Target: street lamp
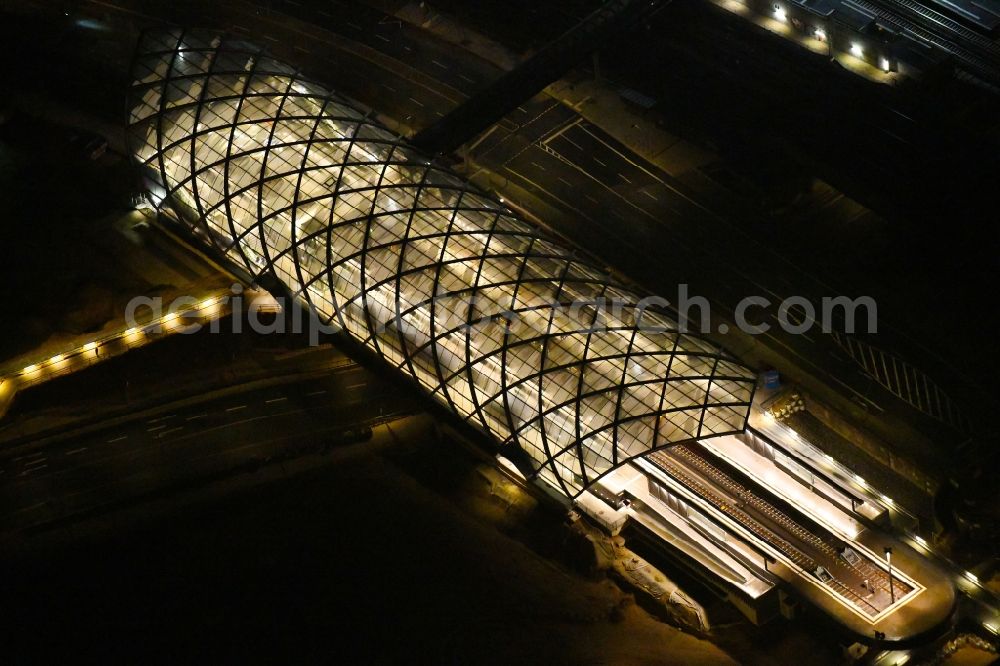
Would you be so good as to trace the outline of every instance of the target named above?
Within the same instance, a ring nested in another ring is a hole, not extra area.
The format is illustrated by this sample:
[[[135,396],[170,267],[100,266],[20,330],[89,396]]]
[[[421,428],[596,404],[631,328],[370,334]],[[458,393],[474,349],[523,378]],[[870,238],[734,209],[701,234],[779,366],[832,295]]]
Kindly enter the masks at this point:
[[[891,604],[895,603],[892,572],[891,561],[892,547],[884,547],[884,554],[887,562],[888,568],[890,595]]]

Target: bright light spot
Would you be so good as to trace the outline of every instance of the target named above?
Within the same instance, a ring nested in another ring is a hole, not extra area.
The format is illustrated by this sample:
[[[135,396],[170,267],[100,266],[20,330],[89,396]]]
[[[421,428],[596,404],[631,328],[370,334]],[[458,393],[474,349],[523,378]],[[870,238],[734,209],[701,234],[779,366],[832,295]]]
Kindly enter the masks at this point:
[[[925,548],[929,548],[929,546],[926,540],[920,536],[916,534],[913,538],[915,542]]]
[[[971,572],[967,571],[965,571],[963,575],[970,581],[976,584],[979,584],[979,580],[977,576]]]
[[[825,30],[821,28],[816,28],[813,33],[815,38],[821,41],[825,41],[827,36]]]
[[[890,69],[890,64],[889,60],[885,57],[880,57],[880,67],[887,73]]]
[[[894,501],[890,498],[886,496],[882,495],[881,498],[883,502],[891,506],[894,506]]]
[[[96,349],[97,347],[97,343],[95,342],[88,342],[83,346],[83,350],[86,351],[92,351]]]
[[[33,364],[28,366],[27,366],[23,369],[22,373],[25,374],[30,374],[38,370],[39,369],[37,365]]]
[[[787,16],[784,8],[779,5],[774,5],[774,13],[775,19],[782,22],[786,21]]]
[[[163,322],[166,324],[171,324],[176,320],[178,316],[176,312],[171,312],[163,317]]]
[[[1000,633],[1000,626],[992,623],[987,622],[982,626],[989,631],[994,634]]]
[[[866,486],[867,485],[865,479],[860,476],[856,474],[854,476],[855,481],[862,486]]]
[[[130,328],[124,332],[124,336],[126,337],[130,337],[134,336],[139,332],[139,328]]]
[[[863,55],[863,50],[860,44],[856,43],[852,43],[850,49],[850,53],[856,57],[861,58]]]
[[[50,358],[49,361],[50,364],[56,364],[64,360],[64,356],[61,354],[57,354]]]
[[[774,420],[774,414],[769,411],[764,411],[764,417],[766,421],[773,422]]]
[[[825,459],[829,462],[834,462],[834,458],[831,455],[827,454],[823,454]]]
[[[210,308],[216,304],[216,299],[206,299],[199,304],[199,308],[203,310]]]

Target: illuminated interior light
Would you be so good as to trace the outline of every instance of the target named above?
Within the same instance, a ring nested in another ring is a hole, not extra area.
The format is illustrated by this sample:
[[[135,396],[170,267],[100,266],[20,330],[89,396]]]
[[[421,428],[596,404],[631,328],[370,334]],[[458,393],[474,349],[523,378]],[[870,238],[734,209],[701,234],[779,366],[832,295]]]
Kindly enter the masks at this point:
[[[850,53],[857,58],[861,58],[863,55],[863,49],[860,44],[856,43],[851,43]]]
[[[96,350],[97,347],[97,343],[92,341],[85,344],[82,349],[85,351],[91,351]]]
[[[885,57],[880,57],[880,67],[886,72],[890,72],[890,61]]]
[[[816,28],[813,34],[816,39],[821,41],[825,41],[827,37],[825,30],[821,28]]]
[[[967,579],[973,583],[978,584],[979,580],[977,576],[971,572],[965,571],[963,574]]]
[[[787,17],[785,9],[781,6],[776,4],[774,7],[774,16],[777,21],[785,22]]]
[[[867,486],[865,479],[860,476],[856,474],[854,476],[855,481],[860,485],[864,487]]]
[[[50,358],[49,361],[50,364],[57,364],[64,360],[65,357],[61,354],[57,354]]]
[[[180,223],[216,239],[214,251],[252,273],[273,275],[306,302],[324,325],[332,324],[417,383],[467,422],[518,453],[524,468],[565,496],[577,497],[590,482],[629,460],[700,434],[704,437],[744,431],[757,374],[704,337],[674,334],[678,323],[665,311],[644,310],[642,327],[611,313],[606,333],[579,360],[579,341],[595,328],[548,298],[557,289],[580,302],[592,302],[611,290],[625,308],[634,308],[646,295],[611,285],[601,269],[497,203],[497,195],[478,189],[427,156],[384,127],[348,99],[310,82],[302,94],[286,95],[297,79],[293,69],[269,65],[248,78],[246,64],[264,57],[255,45],[202,32],[190,42],[218,45],[190,58],[213,63],[213,86],[202,87],[203,79],[172,76],[176,52],[164,51],[163,43],[178,44],[181,34],[147,32],[134,61],[143,65],[131,90],[129,136],[134,158],[156,173]],[[191,141],[197,119],[212,116],[221,125]],[[469,293],[475,293],[480,324],[470,329],[466,316]],[[523,334],[538,337],[537,345],[504,331],[514,318]],[[623,382],[622,368],[636,368],[633,375],[655,379]],[[260,192],[260,205],[246,205],[247,192]],[[309,122],[275,122],[279,110],[282,117],[315,119]],[[178,106],[171,102],[185,93],[195,102]],[[278,157],[278,145],[296,146]]]
[[[39,369],[39,365],[32,364],[25,367],[22,371],[23,374],[30,374],[37,371]]]
[[[918,535],[914,535],[913,540],[921,546],[925,548],[929,548],[929,544],[925,539]]]
[[[884,495],[880,497],[883,501],[883,502],[891,506],[894,506],[894,501],[890,498]]]

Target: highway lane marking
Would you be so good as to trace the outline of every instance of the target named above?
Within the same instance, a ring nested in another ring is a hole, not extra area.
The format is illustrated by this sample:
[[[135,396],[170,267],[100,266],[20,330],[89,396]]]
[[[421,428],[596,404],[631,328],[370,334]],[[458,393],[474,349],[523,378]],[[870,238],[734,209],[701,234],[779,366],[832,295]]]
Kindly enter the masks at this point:
[[[207,417],[207,414],[201,414],[197,415],[188,417],[184,420],[189,421],[190,421],[199,419]]]
[[[294,49],[308,54],[312,52],[305,48],[295,44]]]
[[[279,42],[279,40],[278,39],[268,35],[263,35],[264,38],[270,41],[275,42]]]
[[[24,464],[25,469],[40,469],[40,467],[33,467],[36,465],[42,464],[42,468],[48,466],[44,464],[47,458],[38,458],[40,459],[30,461]]]
[[[595,157],[593,157],[593,160],[603,167],[607,167],[607,164],[603,162],[599,159]]]
[[[348,21],[348,22],[345,23],[350,27],[360,31],[363,30],[361,26],[354,23]]]
[[[399,92],[394,88],[392,87],[387,84],[383,83],[379,84],[381,85],[392,92]]]
[[[319,395],[327,393],[327,391],[325,390],[318,390],[320,391],[316,391],[306,394],[308,396],[312,396]]]
[[[543,166],[536,162],[533,161],[529,163],[542,171],[546,171],[546,170]]]
[[[443,69],[448,70],[449,68],[445,65],[436,60],[432,59],[431,62],[437,66]]]
[[[173,414],[151,419],[146,422],[149,424],[154,424],[175,417],[176,415]]]
[[[419,106],[423,108],[425,106],[422,102],[412,97],[407,98],[409,99],[415,103]]]
[[[367,382],[360,382],[362,383],[358,383],[351,385],[347,386],[346,389],[348,390],[360,387],[367,386]]]
[[[595,198],[588,194],[584,194],[585,198],[586,198],[594,203],[599,203],[599,201]]]
[[[228,408],[224,411],[229,412],[233,412],[245,409],[248,405],[241,405],[239,406]]]
[[[581,146],[564,134],[563,135],[562,133],[561,138],[580,150],[583,150],[583,147]]]
[[[620,173],[616,174],[623,180],[628,183],[632,185],[632,181],[624,175]]]
[[[642,193],[653,200],[658,202],[659,200],[657,197],[650,193],[644,190],[643,189]]]
[[[23,473],[22,471],[22,475],[26,475],[32,472],[47,468],[49,466],[47,465],[41,465],[43,466],[26,469]]]
[[[153,432],[166,428],[166,425],[161,425],[151,428],[147,429],[147,432]]]
[[[463,74],[459,74],[459,77],[464,80],[470,83],[475,84],[478,82],[474,79]],[[523,108],[519,107],[518,108],[518,109],[525,113],[527,113]]]
[[[277,398],[271,399],[265,401],[265,404],[271,404],[287,400],[287,398],[285,397],[281,397]]]
[[[375,33],[375,36],[380,39],[386,42],[387,43],[391,43],[391,39],[388,38],[380,34]]]
[[[79,447],[81,448],[74,449],[66,452],[65,455],[69,456],[71,455],[75,455],[84,451],[89,447]]]
[[[250,30],[244,26],[236,24],[233,25],[234,29],[239,30],[246,32],[250,32]]]
[[[107,443],[113,443],[127,439],[129,437],[126,435],[115,438],[107,440]]]
[[[557,177],[557,181],[558,180],[566,184],[567,185],[572,187],[572,183],[571,183],[567,180],[566,179],[561,177]]]
[[[182,430],[183,430],[184,426],[180,426],[158,433],[157,438],[163,438],[165,435]]]
[[[41,457],[45,455],[44,451],[36,451],[31,453],[13,458],[13,461],[16,462],[25,459],[36,458]]]
[[[412,50],[412,48],[408,46],[404,45],[403,47],[407,52],[411,52]]]

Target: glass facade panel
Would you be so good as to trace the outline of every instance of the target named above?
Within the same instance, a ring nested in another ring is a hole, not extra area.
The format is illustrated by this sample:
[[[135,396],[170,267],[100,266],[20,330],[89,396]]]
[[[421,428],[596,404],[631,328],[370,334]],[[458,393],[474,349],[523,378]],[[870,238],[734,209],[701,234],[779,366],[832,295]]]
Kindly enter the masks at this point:
[[[669,314],[647,310],[637,325],[636,307],[646,295],[630,290],[484,193],[445,170],[367,117],[354,102],[327,90],[243,41],[227,41],[208,32],[147,32],[136,55],[129,107],[129,140],[134,157],[167,195],[163,202],[230,260],[255,276],[273,275],[318,314],[407,374],[458,415],[493,436],[503,447],[518,447],[532,472],[569,497],[626,460],[681,441],[744,430],[756,375],[706,339],[678,332]]]

